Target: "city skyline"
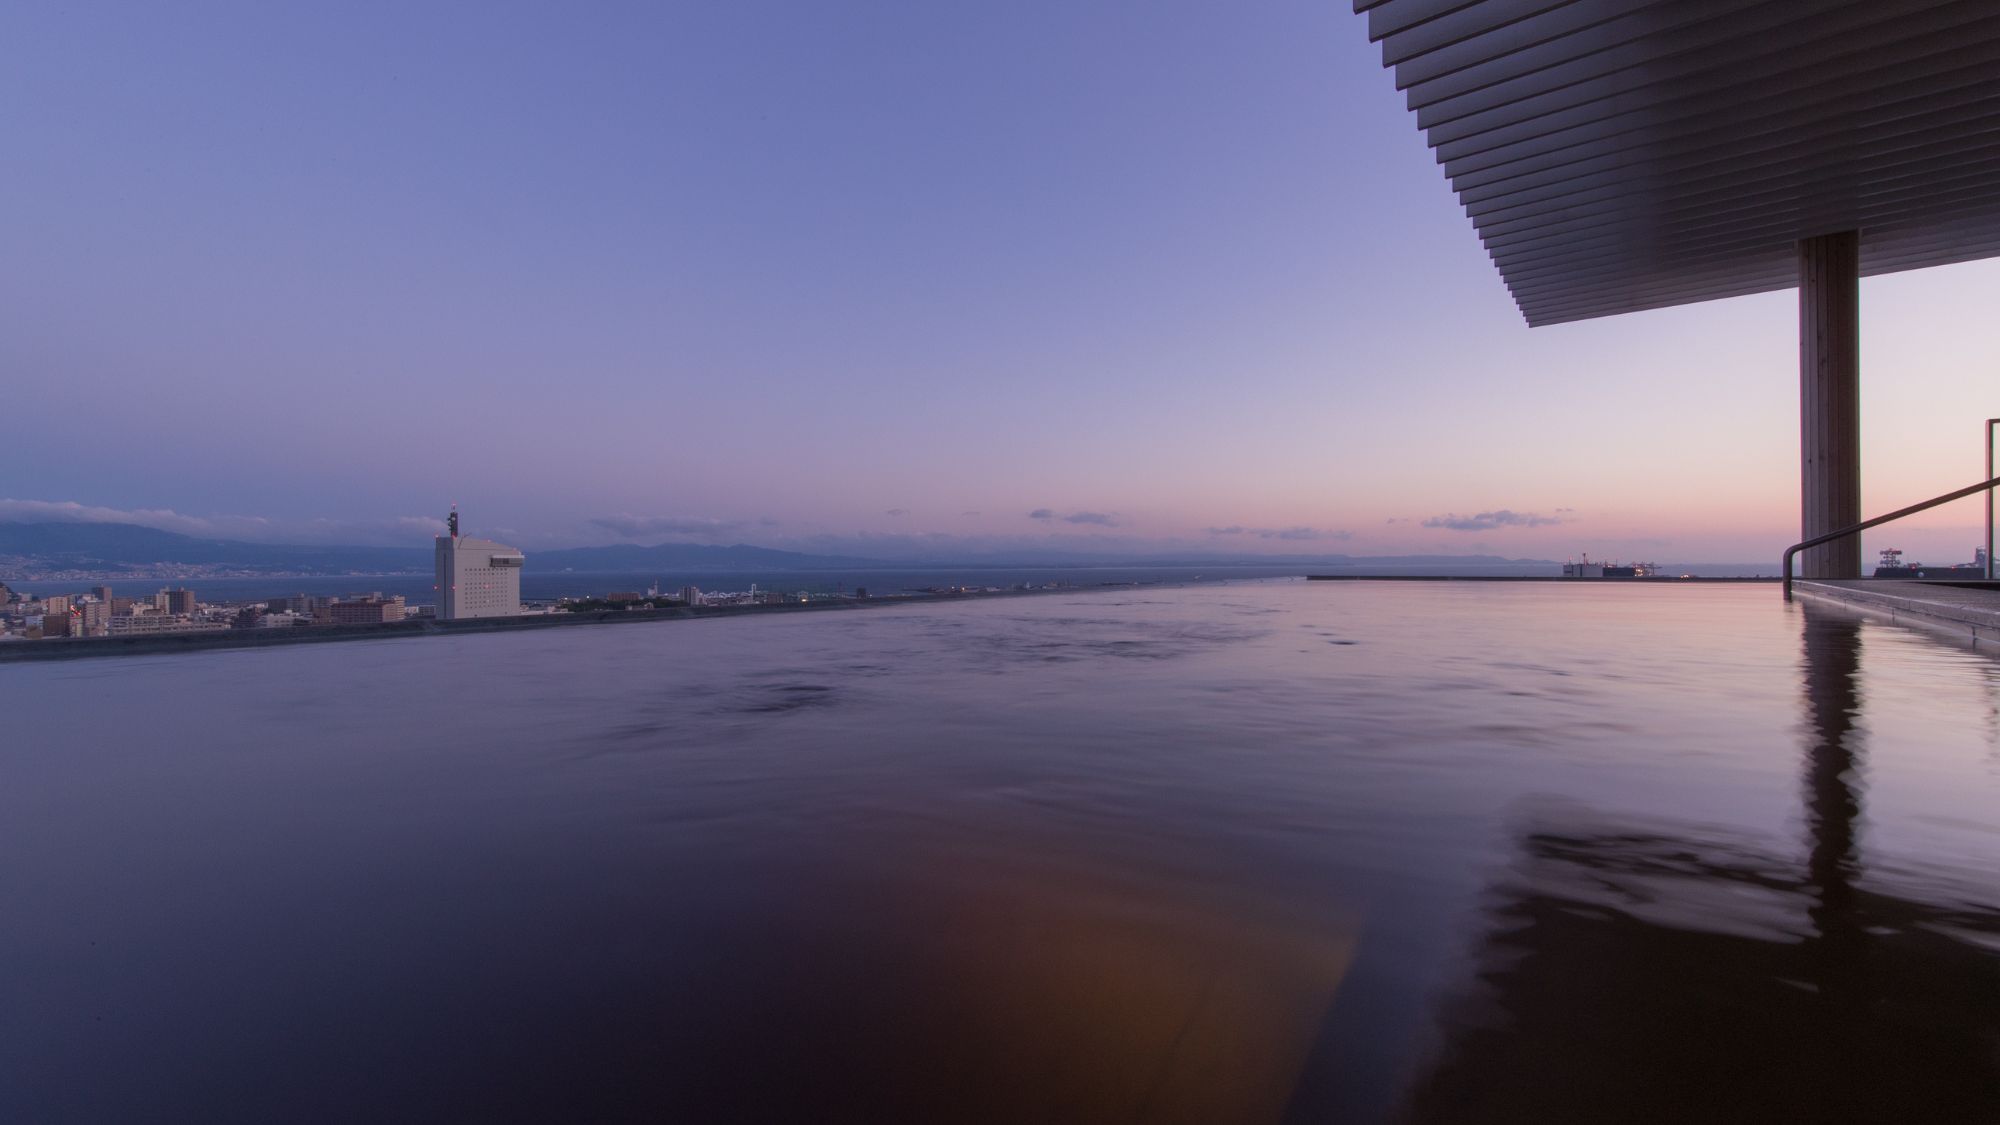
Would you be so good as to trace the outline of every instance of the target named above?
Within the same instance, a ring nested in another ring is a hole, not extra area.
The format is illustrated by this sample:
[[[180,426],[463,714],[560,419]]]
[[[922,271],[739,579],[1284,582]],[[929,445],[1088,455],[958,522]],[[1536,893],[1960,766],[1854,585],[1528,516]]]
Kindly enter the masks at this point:
[[[739,543],[873,556],[914,546],[1374,554],[1445,553],[1764,561],[1797,536],[1796,343],[1791,291],[1530,331],[1520,319],[1354,17],[1332,6],[1179,5],[1128,12],[1037,5],[950,14],[912,5],[784,14],[759,6],[631,10],[591,24],[494,7],[341,13],[31,12],[18,22],[42,48],[0,77],[0,95],[38,109],[0,124],[21,171],[1,188],[0,251],[24,266],[0,278],[0,359],[18,390],[92,407],[74,426],[18,426],[0,456],[10,487],[0,518],[119,518],[194,534],[278,542],[428,543],[451,499],[479,515],[472,526],[528,548],[621,541]],[[2000,261],[1865,279],[1863,505],[1872,514],[1973,480],[1999,345]],[[1938,561],[1968,557],[1980,517],[1975,501],[1869,539]]]

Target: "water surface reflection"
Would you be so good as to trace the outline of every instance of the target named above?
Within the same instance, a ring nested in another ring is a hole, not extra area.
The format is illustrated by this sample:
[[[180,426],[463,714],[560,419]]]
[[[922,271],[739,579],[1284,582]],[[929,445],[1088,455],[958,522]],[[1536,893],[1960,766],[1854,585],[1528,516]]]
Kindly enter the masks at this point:
[[[1586,807],[1552,801],[1522,813],[1518,866],[1489,891],[1478,985],[1446,1012],[1450,1036],[1438,1062],[1414,1086],[1408,1118],[1420,1122],[1660,1121],[1991,1122],[2000,1110],[2000,911],[1986,904],[1991,872],[1956,871],[1941,857],[1913,881],[1888,871],[1868,879],[1859,845],[1866,746],[1861,722],[1861,622],[1807,606],[1803,626],[1805,862],[1791,861],[1762,841],[1698,822],[1608,816]]]
[[[1780,605],[1765,590],[1317,587],[1270,583],[717,622],[10,668],[0,674],[23,706],[0,763],[0,1121],[1224,1121],[1989,1120],[1995,1118],[2000,780],[1992,664],[1909,633]]]

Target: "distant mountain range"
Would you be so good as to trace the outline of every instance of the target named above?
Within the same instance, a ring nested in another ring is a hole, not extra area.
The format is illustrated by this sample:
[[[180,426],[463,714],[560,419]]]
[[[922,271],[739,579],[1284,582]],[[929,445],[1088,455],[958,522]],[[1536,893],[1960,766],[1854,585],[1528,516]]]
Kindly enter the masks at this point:
[[[434,564],[431,547],[383,547],[276,545],[194,537],[132,524],[67,522],[20,523],[0,521],[0,576],[42,573],[88,573],[106,576],[211,573],[314,575],[428,573]],[[793,552],[745,545],[723,546],[668,544],[650,546],[624,545],[529,552],[529,569],[537,571],[642,571],[654,569],[707,571],[870,568],[887,565],[880,560]]]
[[[429,573],[434,558],[431,547],[384,547],[277,545],[194,537],[132,524],[67,522],[0,522],[0,578],[51,576],[199,577],[205,575],[337,575]],[[719,546],[668,543],[651,546],[624,544],[527,552],[530,572],[698,572],[890,569],[939,565],[989,567],[1227,565],[1232,563],[1323,568],[1354,566],[1400,567],[1546,564],[1546,560],[1507,559],[1494,556],[1230,556],[1211,553],[1136,556],[1038,550],[953,555],[919,561],[805,553],[746,545]]]
[[[70,522],[0,523],[0,572],[88,572],[102,575],[176,573],[187,569],[284,574],[398,573],[429,570],[432,551],[421,548],[337,547],[275,545],[193,537],[132,524]]]
[[[666,543],[652,546],[630,544],[550,550],[528,553],[527,569],[547,571],[642,572],[652,570],[676,570],[702,572],[747,570],[866,569],[897,565],[877,559],[803,553],[747,545],[713,546]]]

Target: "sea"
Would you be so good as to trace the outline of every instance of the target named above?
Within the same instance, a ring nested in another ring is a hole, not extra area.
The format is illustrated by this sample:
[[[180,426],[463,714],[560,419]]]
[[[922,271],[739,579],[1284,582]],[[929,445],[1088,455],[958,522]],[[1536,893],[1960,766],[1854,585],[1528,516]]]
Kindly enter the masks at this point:
[[[0,1120],[26,1122],[1390,1122],[1994,1121],[2000,1109],[2000,663],[1947,641],[1747,585],[1323,583],[1271,577],[795,614],[8,665],[0,782]]]
[[[596,572],[523,570],[521,590],[525,601],[552,601],[562,598],[600,597],[613,592],[641,592],[654,587],[669,595],[690,584],[706,592],[739,592],[751,589],[814,593],[851,593],[860,588],[878,596],[950,588],[1082,587],[1204,583],[1323,574],[1357,576],[1546,577],[1560,575],[1560,564],[1525,563],[1302,566],[1289,562],[1277,565],[1250,564],[999,567],[941,565],[858,569],[691,572]],[[186,587],[207,603],[240,604],[294,594],[334,596],[368,593],[403,596],[411,605],[435,602],[434,578],[427,574],[199,578],[195,579],[127,578],[7,581],[10,588],[32,595],[84,593],[97,584],[109,584],[120,595]],[[1668,573],[1713,577],[1743,577],[1776,574],[1776,566],[1749,564],[1690,564],[1666,568]]]

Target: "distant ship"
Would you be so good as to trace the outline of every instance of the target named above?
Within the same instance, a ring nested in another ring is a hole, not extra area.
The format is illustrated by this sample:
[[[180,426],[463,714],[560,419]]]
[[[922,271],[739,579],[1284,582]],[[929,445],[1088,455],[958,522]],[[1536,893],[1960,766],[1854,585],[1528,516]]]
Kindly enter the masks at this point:
[[[1563,566],[1562,576],[1566,578],[1643,578],[1658,577],[1659,571],[1656,563],[1644,562],[1628,564],[1593,562],[1584,554],[1581,562],[1566,562]]]
[[[1973,562],[1931,567],[1916,561],[1905,562],[1901,549],[1889,548],[1881,551],[1879,564],[1872,575],[1877,578],[1961,578],[1984,577],[1987,565],[1987,557],[1985,548],[1975,548]]]

